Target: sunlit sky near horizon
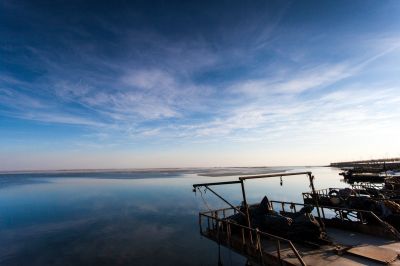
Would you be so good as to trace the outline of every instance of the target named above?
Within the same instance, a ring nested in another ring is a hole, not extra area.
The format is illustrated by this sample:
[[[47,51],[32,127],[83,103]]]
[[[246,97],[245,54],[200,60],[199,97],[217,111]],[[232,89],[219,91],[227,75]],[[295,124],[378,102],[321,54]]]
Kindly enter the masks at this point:
[[[45,169],[235,166],[319,165],[335,161],[367,159],[400,156],[400,1],[111,1],[15,1],[5,0],[0,2],[0,170]]]

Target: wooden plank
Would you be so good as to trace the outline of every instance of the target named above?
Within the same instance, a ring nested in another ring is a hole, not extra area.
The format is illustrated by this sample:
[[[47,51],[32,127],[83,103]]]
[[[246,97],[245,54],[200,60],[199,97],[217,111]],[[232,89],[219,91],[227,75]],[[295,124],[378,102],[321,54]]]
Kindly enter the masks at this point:
[[[399,254],[392,250],[376,246],[368,245],[364,246],[362,246],[354,247],[347,250],[347,253],[365,258],[378,262],[382,263],[387,264],[396,260]]]

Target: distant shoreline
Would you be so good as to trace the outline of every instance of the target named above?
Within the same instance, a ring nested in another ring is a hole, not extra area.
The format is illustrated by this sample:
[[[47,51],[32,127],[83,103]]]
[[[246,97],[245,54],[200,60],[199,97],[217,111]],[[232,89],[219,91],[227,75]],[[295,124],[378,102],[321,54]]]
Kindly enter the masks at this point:
[[[49,170],[27,170],[5,171],[0,171],[0,175],[36,174],[63,174],[86,173],[142,173],[154,172],[161,173],[175,172],[186,173],[191,173],[196,174],[200,176],[217,177],[221,176],[242,175],[250,175],[267,173],[271,173],[284,172],[289,170],[294,167],[307,167],[305,166],[272,166],[268,167],[264,166],[257,166],[253,167],[198,167],[176,168],[142,168],[120,169],[71,169]]]

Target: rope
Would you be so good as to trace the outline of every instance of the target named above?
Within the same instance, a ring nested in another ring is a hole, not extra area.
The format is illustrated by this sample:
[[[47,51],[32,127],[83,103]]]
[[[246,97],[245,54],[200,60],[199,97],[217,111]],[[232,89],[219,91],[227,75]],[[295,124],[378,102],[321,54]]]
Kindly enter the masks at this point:
[[[209,211],[211,211],[211,209],[204,198],[202,191],[201,192],[200,188],[197,188],[200,193],[200,195],[202,199],[204,204],[208,210]],[[206,192],[206,187],[204,190],[204,195]]]

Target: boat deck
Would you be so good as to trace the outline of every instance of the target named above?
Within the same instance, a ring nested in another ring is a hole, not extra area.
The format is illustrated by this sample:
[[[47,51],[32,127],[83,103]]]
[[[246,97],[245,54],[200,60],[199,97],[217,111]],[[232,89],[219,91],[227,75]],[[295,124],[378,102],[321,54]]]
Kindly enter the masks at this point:
[[[329,235],[333,242],[333,245],[325,245],[318,248],[313,248],[302,244],[294,243],[299,254],[306,265],[341,265],[345,266],[349,265],[378,265],[387,264],[395,266],[400,265],[400,260],[397,255],[400,255],[400,241],[388,240],[378,237],[374,237],[369,235],[331,228],[327,230]],[[261,252],[257,251],[257,246],[253,249],[242,246],[242,235],[233,233],[228,237],[226,233],[209,230],[207,234],[203,234],[208,238],[235,251],[240,254],[251,257],[261,265],[280,264],[279,260],[284,265],[302,265],[293,250],[288,243],[280,242],[278,252],[276,240],[272,239],[262,238],[261,244],[263,257],[260,256]],[[362,254],[371,258],[365,258],[358,255],[350,254],[346,250],[352,247],[369,247],[370,251]],[[397,257],[392,261],[394,253]],[[373,249],[375,249],[378,254],[374,254]],[[376,257],[382,261],[376,261]],[[384,263],[385,259],[389,263]]]
[[[373,252],[364,252],[365,256],[371,257],[373,258],[365,258],[346,252],[346,249],[352,247],[369,247],[373,249],[378,246],[377,252],[383,253],[381,248],[389,251],[387,257],[390,262],[390,265],[400,265],[400,261],[398,257],[400,253],[400,241],[389,240],[364,234],[338,229],[328,228],[327,232],[334,244],[332,245],[322,246],[322,248],[312,250],[305,248],[300,245],[296,245],[303,259],[307,265],[381,265],[385,262],[374,261],[374,256]],[[393,257],[391,253],[394,253],[398,256],[392,262]]]
[[[319,245],[305,243],[293,243],[287,239],[238,224],[226,219],[231,212],[236,213],[235,209],[230,208],[200,213],[199,220],[201,234],[208,238],[229,248],[240,254],[257,261],[261,264],[273,265],[378,265],[387,264],[400,266],[400,243],[398,236],[386,228],[381,228],[375,224],[370,225],[361,220],[355,221],[345,220],[341,214],[342,220],[324,218],[327,234],[331,244]],[[272,201],[275,208],[279,206],[284,210],[288,210],[288,203]],[[293,211],[304,205],[291,203]],[[327,213],[328,207],[319,207],[321,213]],[[365,211],[357,211],[361,214]],[[365,214],[356,216],[367,216]]]

